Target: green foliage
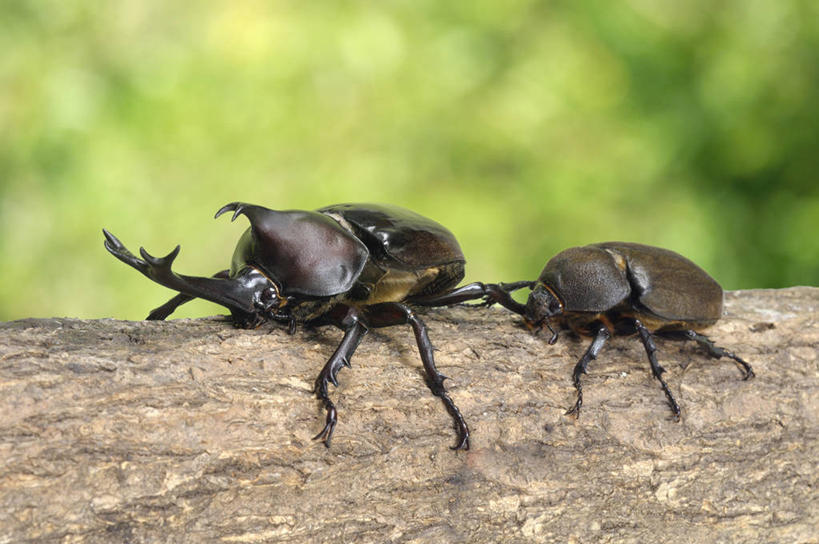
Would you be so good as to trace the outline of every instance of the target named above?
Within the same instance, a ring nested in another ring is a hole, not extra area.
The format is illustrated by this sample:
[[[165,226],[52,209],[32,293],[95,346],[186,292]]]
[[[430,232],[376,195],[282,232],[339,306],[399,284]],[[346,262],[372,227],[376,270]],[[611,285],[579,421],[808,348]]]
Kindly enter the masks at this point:
[[[113,259],[103,249],[100,228],[106,226],[128,245],[162,255],[181,242],[180,271],[205,275],[225,267],[244,224],[210,217],[225,202],[240,200],[281,208],[312,208],[343,201],[381,201],[404,205],[443,222],[460,238],[468,260],[468,280],[507,281],[535,277],[549,256],[568,246],[614,239],[644,242],[674,249],[697,261],[729,289],[819,284],[819,152],[819,3],[807,0],[758,0],[750,2],[555,1],[201,2],[3,1],[0,20],[0,319],[58,315],[139,319],[171,294]],[[198,302],[179,314],[191,316],[221,311]]]

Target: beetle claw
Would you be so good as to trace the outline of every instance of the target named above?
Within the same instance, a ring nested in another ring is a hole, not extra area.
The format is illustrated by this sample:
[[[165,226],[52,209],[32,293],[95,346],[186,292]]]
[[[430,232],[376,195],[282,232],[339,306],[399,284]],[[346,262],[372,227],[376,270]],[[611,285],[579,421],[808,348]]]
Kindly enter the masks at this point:
[[[579,418],[580,412],[580,406],[579,404],[575,404],[572,408],[569,409],[564,412],[564,415],[568,416],[572,416],[576,418]]]
[[[321,440],[324,444],[329,449],[331,440],[337,421],[337,412],[332,402],[328,399],[324,399],[325,404],[325,408],[327,412],[325,425],[321,431],[313,437],[313,440]]]
[[[328,381],[333,384],[334,387],[338,387],[337,372],[330,372],[326,378],[324,379],[325,383]],[[325,388],[326,390],[326,385]]]
[[[451,446],[450,449],[455,451],[462,450],[469,450],[470,448],[469,439],[469,435],[468,431],[465,433],[462,432],[460,437],[459,442],[456,446]]]
[[[672,416],[675,422],[680,422],[681,420],[681,412],[679,406],[678,407],[675,402],[675,404],[671,404],[671,407],[673,412],[673,416]]]

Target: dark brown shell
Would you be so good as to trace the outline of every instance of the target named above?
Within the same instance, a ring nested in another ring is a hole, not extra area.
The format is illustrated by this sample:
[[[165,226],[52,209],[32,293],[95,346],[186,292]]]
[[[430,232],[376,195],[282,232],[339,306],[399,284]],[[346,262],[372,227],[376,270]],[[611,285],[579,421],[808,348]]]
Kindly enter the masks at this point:
[[[315,297],[333,296],[350,290],[367,262],[369,252],[362,242],[332,219],[323,214],[309,211],[278,211],[258,206],[241,203],[230,203],[218,211],[217,216],[227,211],[234,211],[234,219],[240,214],[246,215],[252,226],[243,234],[234,253],[231,272],[234,277],[246,265],[257,267],[277,285],[284,296],[300,295]]]
[[[633,243],[621,242],[608,242],[593,245],[619,254],[626,261],[629,279],[634,294],[641,304],[657,316],[669,321],[702,322],[716,321],[721,317],[723,305],[723,291],[719,283],[692,261],[673,251],[656,247]]]
[[[603,249],[591,246],[569,248],[559,253],[549,260],[539,276],[539,281],[549,286],[562,302],[564,312],[601,312],[612,308],[629,296],[631,289],[625,271],[618,267],[614,257]]]
[[[374,260],[391,268],[398,268],[406,270],[420,270],[435,266],[457,262],[464,263],[465,259],[459,244],[452,233],[442,225],[428,218],[397,205],[369,204],[339,204],[322,208],[316,211],[337,218],[349,225],[355,235],[364,242]]]
[[[629,303],[637,314],[643,312],[662,321],[704,324],[716,321],[722,314],[723,294],[721,286],[695,263],[673,251],[652,246],[625,242],[607,242],[564,250],[549,260],[538,279],[551,288],[563,304],[563,313],[580,312],[603,313],[624,302]]]

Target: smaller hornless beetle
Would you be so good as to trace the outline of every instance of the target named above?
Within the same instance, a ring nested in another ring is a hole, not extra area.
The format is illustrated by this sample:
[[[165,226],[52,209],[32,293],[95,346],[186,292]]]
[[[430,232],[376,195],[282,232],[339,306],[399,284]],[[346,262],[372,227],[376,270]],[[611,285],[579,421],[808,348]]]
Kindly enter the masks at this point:
[[[679,419],[680,409],[662,375],[665,370],[657,362],[654,336],[696,341],[714,358],[728,357],[738,363],[746,380],[754,376],[751,366],[733,353],[717,346],[709,339],[697,331],[714,324],[722,316],[723,292],[719,284],[692,261],[670,250],[635,243],[608,242],[566,249],[549,260],[536,282],[524,281],[507,284],[470,284],[450,293],[450,299],[466,300],[483,297],[487,304],[499,303],[508,309],[523,316],[527,325],[536,332],[545,327],[553,333],[548,344],[556,343],[558,335],[553,327],[568,329],[581,336],[592,337],[592,342],[574,367],[573,380],[577,393],[575,405],[566,412],[578,416],[583,402],[580,375],[586,374],[589,362],[597,357],[607,340],[613,335],[638,335],[646,351],[653,375],[660,383],[675,417]],[[532,290],[525,305],[516,302],[509,293],[525,287]]]
[[[180,275],[170,269],[180,250],[179,245],[165,257],[157,258],[140,248],[141,259],[132,254],[117,238],[104,229],[106,249],[117,258],[156,282],[181,293],[150,313],[147,319],[163,320],[180,305],[195,298],[205,299],[229,308],[236,327],[254,328],[268,320],[287,323],[292,334],[298,322],[316,326],[330,324],[344,330],[343,339],[316,379],[314,391],[326,410],[325,426],[315,437],[329,447],[337,419],[337,411],[329,396],[328,383],[338,386],[337,375],[342,366],[350,366],[350,360],[358,344],[370,328],[409,324],[413,329],[430,390],[443,401],[458,430],[458,444],[452,449],[469,449],[469,431],[464,419],[443,385],[445,377],[437,371],[426,327],[409,305],[437,306],[451,304],[446,293],[463,278],[465,258],[453,234],[440,224],[404,208],[371,204],[339,204],[312,211],[279,211],[234,201],[216,212],[216,218],[228,211],[233,212],[232,220],[244,214],[251,223],[238,242],[230,269],[221,271],[209,278]]]

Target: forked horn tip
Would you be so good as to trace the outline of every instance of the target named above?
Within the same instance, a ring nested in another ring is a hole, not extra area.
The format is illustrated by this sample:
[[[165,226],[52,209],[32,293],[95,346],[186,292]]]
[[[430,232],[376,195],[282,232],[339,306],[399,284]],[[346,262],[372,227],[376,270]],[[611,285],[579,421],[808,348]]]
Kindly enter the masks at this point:
[[[118,239],[111,233],[104,228],[103,227],[102,231],[107,241],[111,243],[112,244],[119,245],[120,243]]]
[[[102,229],[105,237],[104,246],[110,253],[115,254],[120,253],[124,250],[124,246],[117,237],[105,229]]]
[[[174,261],[178,254],[182,246],[177,245],[170,253],[163,257],[155,257],[151,255],[142,247],[140,247],[140,254],[146,262],[153,266],[159,266],[168,265]]]
[[[233,202],[224,206],[217,211],[214,218],[217,218],[223,214],[228,211],[234,211],[232,218],[231,216],[231,221],[235,221],[235,220],[240,214],[244,208],[245,204],[238,202]]]

